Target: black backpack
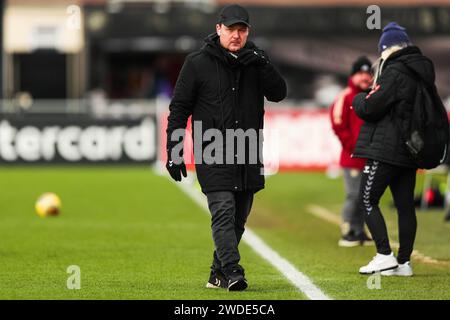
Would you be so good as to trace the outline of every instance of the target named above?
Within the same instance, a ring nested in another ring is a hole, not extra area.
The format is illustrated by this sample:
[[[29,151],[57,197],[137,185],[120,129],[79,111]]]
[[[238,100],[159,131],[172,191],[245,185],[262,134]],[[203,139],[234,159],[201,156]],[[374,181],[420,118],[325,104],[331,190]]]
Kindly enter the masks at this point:
[[[406,68],[413,74],[415,79],[418,83],[416,93],[411,119],[410,130],[407,134],[402,133],[407,148],[416,163],[418,168],[425,169],[431,169],[443,164],[447,157],[449,140],[449,124],[447,112],[440,98],[435,85],[428,85],[410,69]]]

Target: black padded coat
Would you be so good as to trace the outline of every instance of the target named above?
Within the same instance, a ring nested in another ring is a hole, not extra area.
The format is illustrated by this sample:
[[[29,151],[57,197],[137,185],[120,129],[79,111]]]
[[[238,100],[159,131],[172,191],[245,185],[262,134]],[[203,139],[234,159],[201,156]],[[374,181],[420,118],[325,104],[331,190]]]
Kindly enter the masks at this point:
[[[430,59],[422,55],[421,51],[416,46],[410,46],[393,53],[384,63],[376,86],[369,94],[365,93],[358,94],[353,101],[353,106],[358,116],[365,121],[360,132],[353,156],[376,160],[398,166],[415,168],[416,165],[405,145],[405,133],[409,132],[413,107],[419,78],[427,84],[434,84],[435,78],[434,66]]]
[[[258,132],[263,128],[264,116],[264,96],[270,101],[277,102],[283,100],[286,95],[286,83],[277,70],[270,63],[262,67],[254,65],[243,66],[227,55],[228,53],[220,46],[217,35],[213,34],[205,39],[205,44],[202,49],[187,56],[179,76],[169,108],[167,135],[169,138],[175,129],[185,128],[189,116],[192,116],[192,121],[200,121],[202,126],[202,134],[208,129],[214,128],[223,132],[228,129],[254,129]],[[208,164],[196,162],[196,171],[199,182],[204,193],[215,191],[242,191],[251,190],[255,192],[264,187],[263,165],[258,156],[258,163],[247,161],[243,164],[232,164],[218,163]],[[246,155],[250,152],[262,152],[261,147],[258,143],[258,148],[250,150],[246,143]],[[255,48],[253,42],[247,42],[245,48],[250,49]],[[202,145],[202,152],[210,144],[205,141]],[[168,140],[167,149],[171,149],[174,143]],[[192,136],[196,136],[195,129]]]

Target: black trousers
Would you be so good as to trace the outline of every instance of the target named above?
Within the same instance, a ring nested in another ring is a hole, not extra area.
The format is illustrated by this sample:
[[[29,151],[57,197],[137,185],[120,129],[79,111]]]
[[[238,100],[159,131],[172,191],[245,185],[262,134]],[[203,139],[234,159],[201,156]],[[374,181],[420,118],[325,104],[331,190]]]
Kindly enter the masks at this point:
[[[378,253],[385,254],[390,254],[391,250],[385,221],[379,209],[379,202],[387,187],[390,188],[398,214],[399,241],[400,245],[397,258],[399,263],[404,263],[410,260],[416,235],[417,223],[414,202],[414,191],[416,179],[416,170],[411,168],[401,167],[373,160],[368,160],[364,169],[360,189],[360,205],[365,213],[365,220],[368,227],[375,242]]]
[[[245,230],[245,224],[250,213],[253,202],[254,193],[250,191],[241,192],[221,191],[211,192],[206,194],[211,215],[212,236],[215,244],[215,250],[213,256],[213,268],[219,269],[237,265],[240,260],[240,256],[238,248],[239,243]]]

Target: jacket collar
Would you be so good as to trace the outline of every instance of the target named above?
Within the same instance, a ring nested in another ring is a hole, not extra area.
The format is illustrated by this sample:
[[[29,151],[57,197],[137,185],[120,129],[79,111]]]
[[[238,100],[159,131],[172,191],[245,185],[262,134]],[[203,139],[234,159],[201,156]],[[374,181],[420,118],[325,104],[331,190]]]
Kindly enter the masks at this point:
[[[356,86],[353,82],[351,78],[351,76],[348,78],[347,85],[354,93],[359,93],[363,91],[362,89]]]
[[[202,51],[206,52],[221,61],[229,65],[232,65],[227,57],[227,50],[220,45],[219,41],[219,37],[216,33],[212,33],[205,38],[204,41],[205,42],[201,50]],[[247,41],[244,47],[244,49],[251,49],[256,48],[255,44],[251,41]]]

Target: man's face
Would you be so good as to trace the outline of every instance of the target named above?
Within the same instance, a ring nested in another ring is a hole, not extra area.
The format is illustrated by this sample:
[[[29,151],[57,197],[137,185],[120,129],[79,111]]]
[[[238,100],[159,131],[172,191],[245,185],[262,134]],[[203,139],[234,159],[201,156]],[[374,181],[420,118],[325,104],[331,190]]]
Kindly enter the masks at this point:
[[[243,48],[247,41],[249,33],[249,28],[244,24],[239,23],[239,24],[232,25],[228,27],[223,24],[216,24],[216,30],[219,36],[220,40],[220,44],[226,49],[231,52],[236,52]]]
[[[351,77],[352,81],[355,86],[360,88],[360,89],[365,91],[366,90],[372,85],[373,78],[371,74],[367,72],[358,72]]]

